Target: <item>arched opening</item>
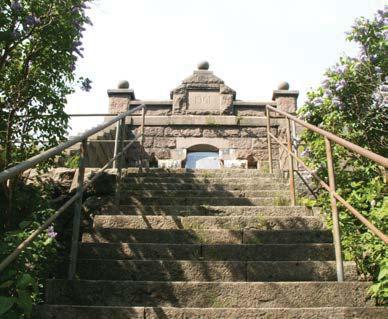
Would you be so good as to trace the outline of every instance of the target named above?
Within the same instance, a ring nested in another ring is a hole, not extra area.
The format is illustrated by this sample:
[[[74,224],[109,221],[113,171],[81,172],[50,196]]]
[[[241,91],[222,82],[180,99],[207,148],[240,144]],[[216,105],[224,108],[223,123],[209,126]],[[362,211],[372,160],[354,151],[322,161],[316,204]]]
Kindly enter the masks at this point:
[[[215,147],[211,145],[203,144],[198,144],[191,147],[187,149],[187,155],[186,159],[185,168],[190,169],[217,169],[221,168],[221,162],[219,158],[219,150]]]

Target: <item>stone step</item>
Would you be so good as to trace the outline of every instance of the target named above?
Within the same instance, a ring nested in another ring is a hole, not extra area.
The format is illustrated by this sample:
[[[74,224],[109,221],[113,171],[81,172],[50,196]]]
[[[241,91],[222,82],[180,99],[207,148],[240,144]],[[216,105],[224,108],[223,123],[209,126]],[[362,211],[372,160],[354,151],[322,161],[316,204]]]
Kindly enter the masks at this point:
[[[195,170],[187,169],[167,169],[147,168],[142,171],[138,169],[133,170],[131,169],[122,169],[123,176],[134,177],[132,176],[139,177],[149,176],[164,177],[168,176],[177,177],[204,177],[208,178],[213,177],[244,177],[248,178],[257,177],[278,177],[282,176],[278,173],[263,173],[256,169],[193,169]]]
[[[232,308],[245,307],[274,308],[285,307],[289,308],[324,307],[356,307],[373,306],[373,301],[368,299],[367,290],[371,283],[363,282],[227,282],[171,282],[109,281],[99,280],[95,281],[79,280],[70,281],[66,280],[48,280],[46,298],[48,304],[53,304],[93,306],[134,306],[157,307],[199,307]]]
[[[111,242],[136,243],[164,243],[195,244],[199,243],[220,244],[285,244],[308,243],[332,243],[332,235],[330,231],[324,230],[268,230],[264,231],[258,230],[229,230],[209,229],[205,230],[147,229],[114,229],[102,228],[92,230],[83,234],[82,241],[88,243],[107,243]]]
[[[380,307],[331,307],[309,308],[191,308],[157,307],[117,307],[62,305],[45,305],[39,307],[33,317],[33,319],[68,319],[72,318],[87,319],[105,319],[109,318],[116,319],[164,319],[168,318],[175,319],[239,319],[243,318],[248,319],[288,319],[292,318],[305,319],[347,319],[352,318],[375,319],[386,319],[388,316],[388,308]]]
[[[197,260],[252,261],[294,261],[311,260],[316,261],[335,260],[334,249],[333,245],[329,243],[299,244],[203,244],[166,244],[156,243],[152,244],[148,243],[81,243],[79,247],[79,254],[80,258],[89,259],[115,259],[146,260],[154,259],[165,260]]]
[[[198,281],[202,282],[219,281],[223,282],[244,281],[257,281],[264,282],[269,281],[273,282],[282,281],[336,281],[336,268],[335,261],[267,261],[263,262],[251,261],[246,262],[242,261],[195,261],[149,260],[121,260],[79,259],[77,269],[77,278],[88,280],[122,280],[145,281]],[[349,281],[357,280],[357,272],[354,262],[345,262],[344,267],[345,279]]]
[[[133,183],[125,183],[122,185],[122,189],[137,190],[191,190],[214,191],[225,190],[225,191],[240,190],[244,191],[257,190],[288,189],[289,185],[290,184],[282,182],[278,182],[271,180],[259,180],[255,182],[239,182],[237,181],[229,183],[216,183],[212,184],[204,183],[201,184],[197,183]]]
[[[280,193],[278,196],[264,197],[216,197],[209,196],[205,197],[193,197],[189,196],[185,197],[147,197],[125,196],[121,196],[120,200],[121,204],[130,205],[200,205],[226,206],[230,205],[235,206],[264,206],[268,205],[285,206],[289,204],[289,197]]]
[[[120,212],[113,210],[105,210],[99,214],[109,214],[116,215],[120,214],[131,215],[170,215],[174,216],[178,215],[183,216],[230,216],[232,215],[237,216],[241,215],[246,216],[256,216],[260,215],[273,216],[280,216],[295,217],[312,216],[313,214],[312,210],[303,206],[222,206],[199,205],[197,206],[171,205],[146,205],[142,206],[130,205],[120,205]]]
[[[186,198],[209,197],[217,197],[222,198],[229,197],[238,198],[261,197],[270,197],[289,196],[287,189],[278,189],[263,190],[259,189],[253,190],[218,190],[214,191],[200,190],[130,190],[121,192],[120,196],[124,199],[128,197],[135,198],[145,198],[154,197],[158,198],[165,197],[173,198],[175,197]]]
[[[324,225],[320,218],[314,216],[302,217],[268,216],[263,215],[251,216],[190,216],[186,217],[176,216],[155,216],[151,215],[135,216],[109,215],[98,215],[94,217],[94,227],[100,228],[155,229],[246,229],[274,230],[289,229],[306,229],[313,230],[324,229]]]
[[[191,184],[210,185],[224,183],[230,184],[231,183],[248,183],[252,181],[252,178],[248,177],[236,177],[238,176],[230,177],[212,177],[194,176],[190,177],[186,176],[179,176],[173,177],[169,176],[161,177],[156,177],[149,175],[147,176],[131,176],[123,177],[122,180],[123,184],[150,183],[164,183],[187,184]],[[281,178],[273,176],[265,176],[263,177],[256,177],[260,180],[266,182],[274,182],[285,183],[286,181]]]

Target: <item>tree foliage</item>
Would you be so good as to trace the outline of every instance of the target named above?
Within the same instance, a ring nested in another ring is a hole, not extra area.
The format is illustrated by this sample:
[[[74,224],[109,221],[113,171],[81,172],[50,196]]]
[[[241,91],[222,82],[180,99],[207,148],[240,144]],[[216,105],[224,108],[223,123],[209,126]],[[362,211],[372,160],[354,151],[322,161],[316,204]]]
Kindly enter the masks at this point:
[[[86,0],[0,0],[0,74],[0,137],[3,161],[1,169],[34,155],[41,148],[53,147],[66,133],[68,118],[64,111],[66,96],[73,92],[74,72],[77,58],[82,56],[82,45],[81,40],[85,23],[90,23],[89,19],[85,14]]]
[[[370,20],[363,18],[357,19],[346,39],[356,42],[360,48],[358,57],[341,57],[338,63],[328,70],[321,86],[308,94],[308,100],[298,112],[301,118],[360,146],[384,156],[388,156],[388,123],[387,78],[388,74],[387,9],[377,12],[375,18]],[[388,198],[384,194],[384,172],[377,164],[338,145],[333,145],[333,156],[335,167],[337,192],[384,233],[388,232]],[[388,250],[386,245],[372,233],[348,211],[340,205],[340,224],[342,232],[342,242],[345,258],[349,260],[355,260],[361,273],[367,278],[373,278],[379,281],[372,289],[374,295],[384,301],[388,300],[388,276],[384,275],[388,272]],[[324,139],[312,131],[304,131],[301,137],[303,151],[302,153],[310,167],[316,171],[318,175],[327,179],[328,174],[326,161],[325,144]],[[327,214],[329,224],[331,223],[330,210],[330,201],[327,191],[321,190],[317,202]]]
[[[63,139],[68,129],[68,117],[64,111],[67,95],[73,92],[73,86],[75,82],[83,79],[75,79],[74,73],[78,57],[82,57],[82,34],[85,24],[91,23],[85,12],[89,0],[0,0],[0,154],[0,171],[28,158],[45,149],[55,146],[59,140]],[[12,190],[15,183],[11,182],[2,185],[4,201],[8,203],[5,215],[11,215]],[[90,79],[85,86],[90,89]]]

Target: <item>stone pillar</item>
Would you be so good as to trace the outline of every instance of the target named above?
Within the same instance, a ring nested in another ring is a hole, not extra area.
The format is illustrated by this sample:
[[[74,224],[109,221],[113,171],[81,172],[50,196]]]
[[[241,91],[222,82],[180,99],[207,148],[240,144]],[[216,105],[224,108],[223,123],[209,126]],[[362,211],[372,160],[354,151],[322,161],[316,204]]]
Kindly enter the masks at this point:
[[[293,114],[295,114],[297,109],[297,99],[300,91],[289,90],[289,84],[286,82],[282,82],[278,85],[278,89],[273,91],[272,100],[276,102],[276,108],[283,111]],[[283,171],[288,170],[288,154],[283,148],[279,147],[279,168]],[[278,138],[282,141],[284,145],[287,145],[286,122],[282,121],[278,129]]]
[[[291,113],[295,113],[297,108],[297,100],[299,93],[299,91],[291,90],[289,90],[289,84],[286,82],[281,82],[278,87],[278,89],[273,91],[272,100],[276,102],[276,104],[277,108],[283,111]]]
[[[117,89],[108,90],[107,92],[109,99],[109,113],[114,113],[112,114],[121,113],[127,111],[129,106],[130,101],[135,99],[134,91],[131,89],[129,89],[129,85],[128,81],[120,81]]]

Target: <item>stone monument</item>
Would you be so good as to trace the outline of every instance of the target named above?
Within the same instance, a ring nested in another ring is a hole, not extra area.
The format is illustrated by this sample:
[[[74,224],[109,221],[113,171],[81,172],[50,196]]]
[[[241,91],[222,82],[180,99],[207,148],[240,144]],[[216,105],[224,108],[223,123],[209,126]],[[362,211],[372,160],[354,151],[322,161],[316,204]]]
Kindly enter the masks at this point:
[[[272,100],[264,101],[244,101],[236,99],[236,91],[229,87],[209,69],[209,63],[205,61],[198,64],[197,68],[192,75],[183,80],[181,84],[170,92],[170,99],[155,101],[135,98],[134,90],[130,89],[128,81],[121,81],[116,89],[108,91],[110,112],[116,114],[143,104],[147,105],[145,125],[145,141],[143,146],[135,142],[126,154],[126,166],[138,166],[140,158],[145,158],[148,165],[155,166],[173,168],[185,167],[188,155],[194,152],[217,152],[222,167],[229,167],[262,168],[268,159],[267,151],[265,106],[270,105],[291,113],[295,112],[297,104],[298,91],[289,90],[289,84],[285,82],[280,83],[277,90],[272,91]],[[104,145],[104,143],[98,143],[90,146],[96,149],[102,148],[98,155],[106,159],[90,159],[88,166],[97,166],[107,160],[112,151],[112,145]],[[139,131],[141,122],[140,111],[127,119],[127,139],[132,139]],[[284,139],[284,130],[285,124],[282,119],[271,119],[271,131],[274,135]],[[273,143],[274,159],[280,160],[281,169],[286,167],[287,161],[282,160],[284,156],[279,153],[278,145]],[[112,127],[102,134],[106,140],[107,135],[113,138],[115,134],[115,127]]]

